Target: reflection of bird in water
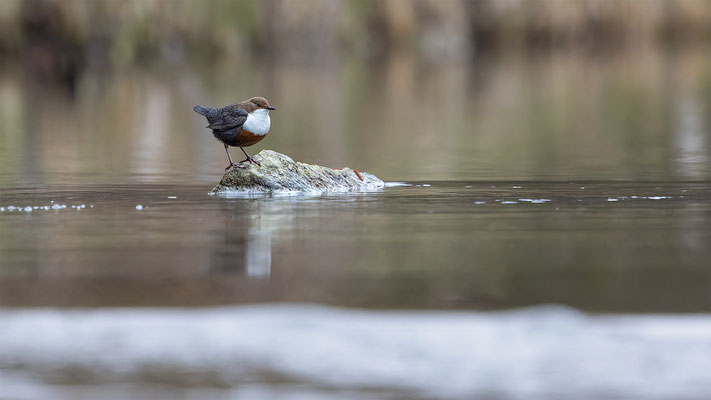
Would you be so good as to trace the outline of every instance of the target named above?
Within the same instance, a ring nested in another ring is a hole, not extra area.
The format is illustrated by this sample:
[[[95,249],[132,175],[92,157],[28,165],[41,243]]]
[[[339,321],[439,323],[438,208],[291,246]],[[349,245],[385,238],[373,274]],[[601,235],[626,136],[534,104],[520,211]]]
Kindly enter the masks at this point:
[[[218,108],[213,108],[196,105],[194,111],[206,117],[209,123],[208,128],[212,129],[214,136],[224,144],[230,164],[224,170],[228,170],[233,167],[238,168],[245,168],[241,164],[247,161],[260,165],[257,161],[247,154],[243,147],[251,146],[262,140],[270,130],[270,122],[269,111],[276,109],[270,106],[268,101],[262,97],[253,97],[242,102]],[[229,151],[229,146],[238,146],[248,158],[237,164],[232,161]]]
[[[270,228],[263,226],[261,217],[243,218],[237,218],[233,217],[226,218],[226,223],[224,231],[224,242],[214,241],[215,246],[210,258],[211,273],[217,275],[246,275],[247,277],[269,279],[271,272],[271,261],[272,245]],[[240,207],[231,211],[237,215],[248,215],[255,211]]]

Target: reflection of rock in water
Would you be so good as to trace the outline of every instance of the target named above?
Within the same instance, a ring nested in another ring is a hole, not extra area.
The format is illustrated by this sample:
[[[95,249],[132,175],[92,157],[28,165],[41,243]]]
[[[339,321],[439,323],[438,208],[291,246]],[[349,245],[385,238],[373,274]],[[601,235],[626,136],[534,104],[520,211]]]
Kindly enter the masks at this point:
[[[245,271],[245,263],[248,243],[248,231],[252,221],[243,217],[253,212],[247,204],[236,202],[226,204],[227,207],[224,228],[222,235],[217,234],[216,236],[223,236],[224,240],[215,243],[215,247],[210,258],[210,270],[216,274],[242,275]]]
[[[255,227],[248,228],[248,234],[245,260],[247,276],[254,277],[269,278],[271,271],[271,232]]]
[[[244,259],[247,237],[246,233],[247,229],[244,225],[245,221],[231,217],[225,222],[224,237],[224,241],[217,243],[210,258],[211,272],[218,274],[242,274],[244,271]]]
[[[218,274],[232,274],[245,275],[249,277],[267,278],[271,275],[272,232],[280,226],[276,221],[283,220],[279,215],[270,215],[266,212],[275,207],[282,209],[283,204],[279,205],[269,202],[258,201],[259,200],[240,200],[228,203],[229,211],[229,216],[225,224],[224,241],[218,244],[212,254],[210,261],[212,272]]]

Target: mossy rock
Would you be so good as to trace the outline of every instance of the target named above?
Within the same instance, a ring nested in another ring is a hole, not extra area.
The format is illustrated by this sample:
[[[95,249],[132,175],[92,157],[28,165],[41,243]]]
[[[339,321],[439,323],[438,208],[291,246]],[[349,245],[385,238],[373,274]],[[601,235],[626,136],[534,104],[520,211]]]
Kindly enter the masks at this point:
[[[335,192],[370,191],[379,189],[384,186],[383,181],[371,174],[364,172],[359,172],[350,168],[334,169],[322,166],[296,162],[286,155],[270,150],[263,150],[253,158],[262,165],[257,165],[253,163],[244,163],[245,168],[233,168],[224,175],[219,184],[212,189],[211,194],[215,194],[235,192]]]

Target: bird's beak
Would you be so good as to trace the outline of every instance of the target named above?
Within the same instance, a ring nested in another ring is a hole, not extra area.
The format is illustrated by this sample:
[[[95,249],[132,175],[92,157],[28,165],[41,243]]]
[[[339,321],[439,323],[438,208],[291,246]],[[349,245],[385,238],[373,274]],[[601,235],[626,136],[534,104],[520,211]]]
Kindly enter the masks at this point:
[[[269,110],[276,110],[276,108],[274,107],[268,106],[270,107],[265,107]]]

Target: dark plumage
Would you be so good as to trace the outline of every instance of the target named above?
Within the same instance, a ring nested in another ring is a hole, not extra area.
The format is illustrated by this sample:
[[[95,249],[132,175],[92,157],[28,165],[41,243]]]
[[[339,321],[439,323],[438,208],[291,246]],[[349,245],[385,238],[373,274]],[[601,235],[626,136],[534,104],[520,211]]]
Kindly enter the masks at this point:
[[[230,164],[226,169],[227,170],[233,167],[243,167],[241,164],[246,161],[252,162],[258,165],[260,164],[245,152],[244,147],[251,146],[264,138],[267,132],[251,132],[247,129],[244,126],[250,114],[258,110],[275,110],[275,108],[270,106],[268,101],[262,97],[254,97],[242,102],[218,108],[214,108],[197,105],[192,109],[197,113],[206,117],[208,121],[207,127],[213,131],[213,135],[224,144]],[[236,165],[232,160],[229,151],[228,146],[234,146],[239,147],[243,151],[247,158]],[[268,123],[268,113],[266,117]],[[268,132],[268,125],[266,129]]]
[[[219,108],[212,108],[200,106],[195,106],[194,111],[206,117],[209,123],[206,127],[212,130],[215,137],[224,143],[231,146],[240,146],[238,138],[243,125],[247,118],[248,112],[244,109],[239,107],[238,104],[231,105]]]

